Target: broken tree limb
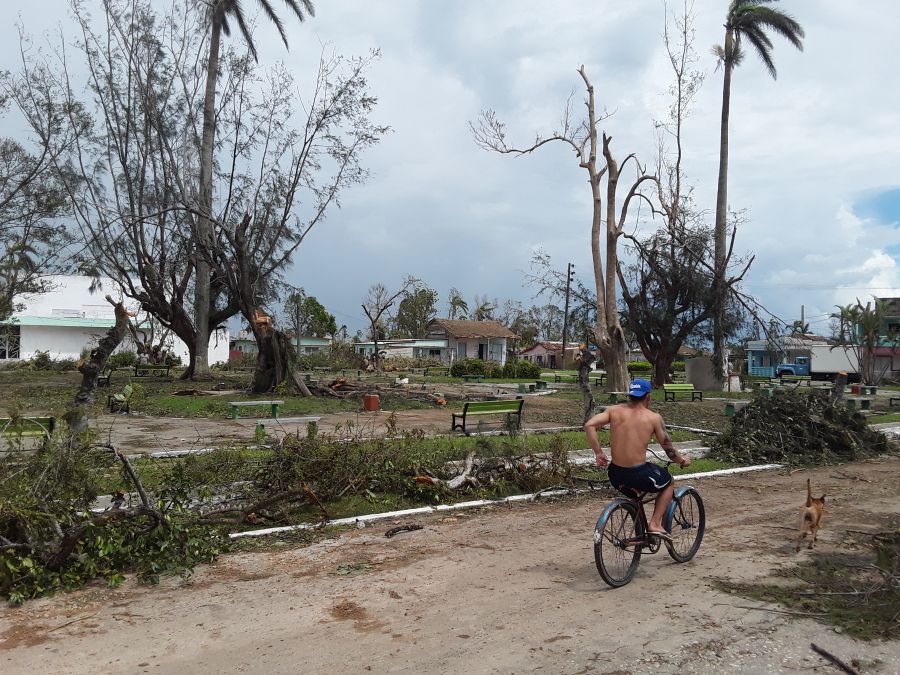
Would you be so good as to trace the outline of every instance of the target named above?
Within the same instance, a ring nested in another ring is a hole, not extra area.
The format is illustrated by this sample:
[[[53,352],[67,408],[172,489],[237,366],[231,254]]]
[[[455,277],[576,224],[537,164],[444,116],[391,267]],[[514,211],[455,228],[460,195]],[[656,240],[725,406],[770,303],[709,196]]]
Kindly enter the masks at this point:
[[[385,538],[391,538],[397,534],[407,531],[415,531],[423,529],[423,526],[419,524],[405,524],[390,529],[385,532]]]
[[[849,675],[859,675],[858,671],[850,666],[834,655],[814,643],[810,643],[811,649],[837,667],[845,673]]]

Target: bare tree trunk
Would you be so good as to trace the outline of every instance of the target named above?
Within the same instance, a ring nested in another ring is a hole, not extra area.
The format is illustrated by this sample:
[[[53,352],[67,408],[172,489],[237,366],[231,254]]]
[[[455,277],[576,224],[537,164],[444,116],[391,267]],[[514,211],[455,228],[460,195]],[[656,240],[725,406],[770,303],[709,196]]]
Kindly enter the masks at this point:
[[[733,48],[733,36],[730,29],[726,32],[725,43],[725,54],[720,135],[720,153],[714,233],[715,241],[715,307],[713,327],[713,361],[717,377],[721,378],[724,367],[724,352],[725,346],[724,323],[725,300],[726,290],[724,286],[727,230],[727,199],[728,147],[730,104],[730,93],[733,64],[729,56]]]
[[[843,371],[839,371],[835,377],[831,393],[831,399],[833,404],[839,401],[843,398],[844,388],[846,387],[848,379],[848,374]]]
[[[99,342],[97,346],[91,351],[89,360],[79,366],[79,370],[82,374],[82,382],[66,416],[70,428],[76,433],[85,429],[88,424],[87,416],[83,408],[94,402],[96,393],[98,376],[104,370],[108,358],[123,340],[128,330],[129,317],[123,303],[114,301],[108,294],[105,299],[114,306],[115,314],[115,324]]]
[[[591,365],[596,360],[594,355],[588,348],[582,348],[576,356],[578,376],[578,382],[582,391],[584,403],[584,417],[583,421],[586,422],[595,414],[596,403],[591,389],[589,380],[591,369]]]
[[[213,160],[215,136],[215,104],[221,31],[221,24],[214,12],[211,29],[209,53],[203,110],[203,126],[200,152],[199,207],[201,214],[198,218],[196,235],[200,241],[195,247],[197,251],[194,305],[194,320],[196,339],[196,351],[192,376],[206,377],[209,373],[208,353],[210,298],[210,266],[207,256],[212,247],[213,232],[212,207]]]
[[[654,387],[661,387],[668,382],[670,382],[670,373],[675,354],[660,351],[656,355],[653,364],[653,381],[652,383]]]

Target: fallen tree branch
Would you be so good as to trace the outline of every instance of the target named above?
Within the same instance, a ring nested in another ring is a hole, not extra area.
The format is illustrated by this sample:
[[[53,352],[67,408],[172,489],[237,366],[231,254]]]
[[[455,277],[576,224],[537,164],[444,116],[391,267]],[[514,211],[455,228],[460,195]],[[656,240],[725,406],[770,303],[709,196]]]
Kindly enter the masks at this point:
[[[423,526],[419,524],[405,524],[390,529],[385,532],[385,538],[391,538],[397,534],[407,531],[415,531],[423,529]]]
[[[810,643],[811,649],[837,667],[841,670],[849,675],[859,675],[858,671],[848,665],[840,659],[826,650],[820,647],[814,643]]]

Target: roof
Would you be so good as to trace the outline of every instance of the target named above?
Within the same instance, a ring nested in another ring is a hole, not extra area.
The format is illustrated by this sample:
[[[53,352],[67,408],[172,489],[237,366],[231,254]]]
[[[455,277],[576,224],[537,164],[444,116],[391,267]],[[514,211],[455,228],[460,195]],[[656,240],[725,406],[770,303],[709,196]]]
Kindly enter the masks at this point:
[[[436,318],[431,321],[428,326],[429,331],[436,325],[443,329],[448,335],[457,339],[464,338],[518,338],[519,336],[498,321],[481,321],[444,319]]]
[[[547,352],[557,352],[562,350],[562,341],[539,341],[529,347],[520,353],[524,354],[531,351],[539,347],[543,347]],[[568,343],[566,347],[566,352],[580,349],[578,343]]]
[[[84,327],[89,328],[111,328],[115,323],[115,317],[105,318],[58,317],[16,316],[5,322],[10,325],[30,326]]]

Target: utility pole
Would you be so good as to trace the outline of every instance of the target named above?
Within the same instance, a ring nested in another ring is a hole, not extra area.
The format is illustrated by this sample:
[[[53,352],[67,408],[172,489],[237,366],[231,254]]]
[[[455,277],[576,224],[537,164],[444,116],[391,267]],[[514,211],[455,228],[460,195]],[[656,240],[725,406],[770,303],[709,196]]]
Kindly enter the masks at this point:
[[[566,280],[566,290],[564,310],[564,321],[562,335],[562,355],[561,359],[563,368],[565,368],[566,351],[567,343],[567,337],[569,313],[569,301],[570,297],[571,281],[574,275],[574,264],[568,262]]]

